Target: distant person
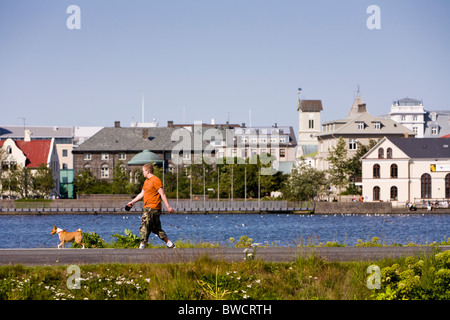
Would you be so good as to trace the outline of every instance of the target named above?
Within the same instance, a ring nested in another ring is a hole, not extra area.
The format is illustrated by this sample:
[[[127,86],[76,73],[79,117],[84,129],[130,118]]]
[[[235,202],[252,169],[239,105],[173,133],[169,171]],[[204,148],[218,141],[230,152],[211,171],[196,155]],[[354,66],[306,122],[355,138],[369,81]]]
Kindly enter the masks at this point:
[[[127,205],[131,207],[138,201],[144,198],[144,210],[141,218],[140,235],[140,239],[141,243],[139,249],[143,249],[147,243],[149,236],[151,232],[155,233],[159,238],[165,242],[168,248],[175,248],[175,244],[171,241],[161,227],[160,216],[162,207],[161,204],[161,198],[164,203],[169,213],[174,213],[174,209],[170,206],[162,185],[161,180],[153,174],[154,170],[152,164],[148,163],[142,167],[143,174],[146,179],[141,192],[131,201]]]

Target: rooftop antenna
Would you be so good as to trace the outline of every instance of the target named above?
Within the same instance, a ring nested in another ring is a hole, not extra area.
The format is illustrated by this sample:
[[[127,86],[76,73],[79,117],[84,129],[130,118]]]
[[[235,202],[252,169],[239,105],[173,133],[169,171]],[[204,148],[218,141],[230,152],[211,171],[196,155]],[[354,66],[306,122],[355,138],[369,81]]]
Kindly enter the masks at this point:
[[[252,125],[252,118],[251,109],[249,109],[249,126],[251,129]]]
[[[186,109],[185,111],[185,106],[183,106],[183,124],[186,124],[186,120],[185,113]]]

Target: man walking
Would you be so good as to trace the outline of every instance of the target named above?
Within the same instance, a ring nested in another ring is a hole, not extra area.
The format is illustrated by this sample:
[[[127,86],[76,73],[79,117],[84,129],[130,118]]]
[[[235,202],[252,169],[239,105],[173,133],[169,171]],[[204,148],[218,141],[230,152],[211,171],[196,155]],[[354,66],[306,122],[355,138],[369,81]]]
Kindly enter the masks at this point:
[[[160,179],[153,174],[154,171],[151,163],[142,166],[143,174],[146,179],[141,192],[131,201],[127,205],[131,207],[139,200],[144,199],[144,210],[141,218],[140,235],[141,243],[139,249],[144,249],[151,232],[157,234],[159,238],[165,242],[168,248],[174,248],[175,244],[170,240],[162,229],[160,220],[161,208],[161,198],[164,203],[169,213],[174,213],[173,209],[169,204]]]

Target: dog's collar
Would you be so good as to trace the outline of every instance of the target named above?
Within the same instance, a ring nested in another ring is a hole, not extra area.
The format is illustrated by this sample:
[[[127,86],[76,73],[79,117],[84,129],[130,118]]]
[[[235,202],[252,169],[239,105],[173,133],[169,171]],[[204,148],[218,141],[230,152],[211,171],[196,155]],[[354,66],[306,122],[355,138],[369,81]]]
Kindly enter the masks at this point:
[[[65,231],[66,229],[57,228],[57,233],[59,234],[61,232]]]

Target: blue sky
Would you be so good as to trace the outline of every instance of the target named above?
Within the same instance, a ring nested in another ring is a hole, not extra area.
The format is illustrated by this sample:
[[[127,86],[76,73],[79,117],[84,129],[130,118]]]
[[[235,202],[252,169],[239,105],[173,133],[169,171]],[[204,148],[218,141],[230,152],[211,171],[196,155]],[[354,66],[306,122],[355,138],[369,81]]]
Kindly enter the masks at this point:
[[[213,118],[218,122],[249,123],[249,108],[253,125],[289,125],[298,129],[297,88],[302,87],[302,98],[321,99],[323,103],[322,122],[345,117],[351,107],[358,85],[369,112],[374,115],[388,114],[393,100],[409,97],[421,99],[428,110],[450,110],[448,95],[450,87],[450,2],[446,0],[415,1],[345,0],[296,1],[292,0],[250,0],[120,1],[92,0],[48,1],[0,0],[0,125],[22,125],[24,116],[28,125],[93,126],[112,126],[116,120],[127,126],[133,121],[141,121],[141,96],[145,95],[145,121],[155,119],[163,126],[171,119],[176,123],[199,121],[208,122]],[[65,23],[70,16],[65,9],[73,3],[81,8],[81,30],[69,30]],[[367,6],[379,5],[381,12],[381,30],[367,29]]]

